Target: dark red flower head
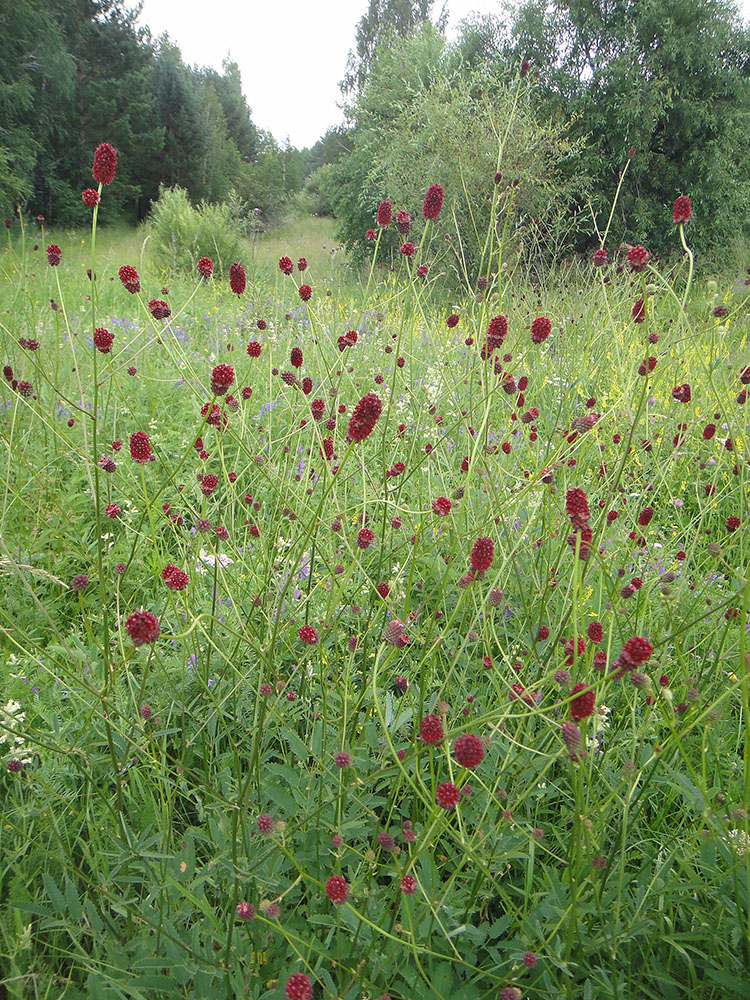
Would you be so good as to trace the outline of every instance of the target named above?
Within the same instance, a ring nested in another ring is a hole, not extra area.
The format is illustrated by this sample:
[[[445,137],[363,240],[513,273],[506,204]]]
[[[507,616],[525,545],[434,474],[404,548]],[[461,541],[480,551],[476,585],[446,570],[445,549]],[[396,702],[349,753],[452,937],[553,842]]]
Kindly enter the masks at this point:
[[[571,693],[578,696],[573,698],[570,707],[571,719],[576,720],[580,720],[588,717],[593,713],[595,702],[595,693],[589,686],[583,683],[578,683],[573,686]]]
[[[574,526],[583,526],[588,519],[590,515],[586,493],[581,488],[574,488],[567,491],[566,498],[566,510]]]
[[[434,220],[438,218],[443,204],[444,195],[444,191],[441,185],[437,184],[433,184],[429,188],[425,197],[423,208],[423,215],[426,220]]]
[[[162,571],[161,576],[167,588],[173,591],[179,591],[183,590],[188,586],[189,580],[188,574],[172,564],[167,564]]]
[[[607,251],[605,247],[600,247],[594,252],[592,260],[594,266],[599,268],[607,264]]]
[[[129,265],[125,265],[119,268],[119,277],[126,290],[132,294],[139,292],[141,287],[138,273],[135,268]]]
[[[148,307],[153,317],[158,320],[167,319],[171,316],[171,308],[164,300],[149,300]]]
[[[448,328],[453,329],[458,325],[459,321],[459,315],[454,313],[447,317],[446,324]]]
[[[634,272],[641,272],[645,270],[647,266],[649,258],[649,252],[643,246],[637,245],[630,248],[627,254],[627,261],[629,265]]]
[[[230,266],[229,273],[229,278],[231,291],[239,296],[244,293],[246,286],[246,277],[244,267],[238,263],[234,263]]]
[[[282,256],[279,260],[278,264],[281,271],[286,275],[292,275],[294,267],[292,260],[287,256]]]
[[[46,249],[46,254],[48,262],[50,266],[58,266],[61,261],[62,252],[60,246],[51,243]]]
[[[409,211],[402,210],[397,213],[396,218],[396,223],[398,231],[401,235],[408,235],[410,230],[411,218]]]
[[[690,197],[682,195],[675,200],[673,208],[673,222],[677,225],[689,222],[691,214],[691,202]]]
[[[675,400],[684,403],[689,403],[691,400],[691,388],[689,384],[685,383],[677,386],[673,388],[672,393]]]
[[[139,431],[130,435],[130,451],[132,460],[140,464],[145,464],[150,461],[151,453],[151,448],[148,436],[145,432]]]
[[[87,207],[92,208],[99,204],[100,198],[97,191],[89,188],[82,192],[82,198],[83,204]]]
[[[205,278],[209,278],[213,275],[214,265],[212,259],[204,256],[199,259],[197,266],[199,274]]]
[[[299,630],[298,634],[301,641],[307,644],[317,644],[319,640],[318,634],[313,626],[307,625],[303,625]]]
[[[379,203],[377,214],[377,222],[379,227],[386,228],[390,225],[392,218],[392,203],[386,200]]]
[[[429,714],[423,717],[420,724],[420,735],[423,741],[428,744],[433,745],[440,743],[444,737],[441,720],[437,715]]]
[[[347,440],[351,442],[361,442],[371,434],[382,412],[382,403],[379,397],[373,393],[368,393],[357,403],[353,411],[348,425]]]
[[[215,395],[224,395],[234,382],[235,378],[234,370],[231,365],[223,364],[218,364],[212,371],[210,383],[212,391]]]
[[[522,61],[520,69],[520,77],[523,78],[527,75],[530,67],[530,61],[526,59]]]
[[[113,181],[117,165],[117,152],[110,144],[105,142],[99,145],[95,150],[92,170],[92,174],[95,181],[104,185],[110,185]]]
[[[438,786],[436,793],[436,802],[442,808],[448,811],[453,811],[460,800],[461,794],[460,790],[456,785],[451,782],[444,782]]]
[[[305,284],[301,284],[298,290],[298,294],[303,302],[308,302],[312,295],[312,291],[311,286]]]
[[[480,764],[484,756],[484,747],[481,740],[476,736],[472,734],[464,734],[457,738],[454,745],[454,755],[457,761],[460,765],[469,769],[474,769]]]
[[[345,879],[341,876],[335,875],[329,878],[326,884],[326,894],[331,901],[335,904],[341,905],[347,901],[349,893],[349,889]]]
[[[305,257],[300,257],[297,262],[297,266],[299,271],[301,272],[307,269],[308,263]]]
[[[313,996],[313,990],[311,982],[308,976],[303,973],[293,973],[287,981],[285,988],[285,992],[286,1000],[312,1000]]]
[[[487,333],[487,348],[491,351],[500,347],[503,343],[508,331],[508,324],[507,317],[503,315],[496,315],[490,322]]]
[[[415,253],[416,248],[414,242],[405,242],[401,247],[401,255],[408,257],[413,257]]]
[[[106,328],[96,328],[94,334],[94,345],[99,352],[106,354],[110,352],[113,344],[114,337]]]
[[[471,569],[475,572],[483,572],[489,569],[494,558],[494,543],[492,539],[488,537],[480,537],[474,543],[471,554]]]
[[[542,342],[547,339],[551,331],[551,321],[545,317],[538,317],[533,322],[531,328],[531,339],[533,343],[537,344]]]
[[[370,228],[366,232],[366,239],[369,241],[374,241],[377,237],[376,231]]]
[[[640,665],[648,660],[654,648],[646,637],[633,637],[626,642],[621,651],[621,658],[634,666]]]
[[[140,610],[132,613],[127,619],[125,625],[129,635],[134,645],[138,646],[155,642],[160,633],[160,625],[156,617],[150,611]]]

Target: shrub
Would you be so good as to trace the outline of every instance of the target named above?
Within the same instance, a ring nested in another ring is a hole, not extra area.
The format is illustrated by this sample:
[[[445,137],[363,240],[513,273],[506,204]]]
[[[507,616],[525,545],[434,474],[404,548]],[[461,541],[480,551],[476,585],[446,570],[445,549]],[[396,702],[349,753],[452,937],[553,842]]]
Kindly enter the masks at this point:
[[[213,259],[216,271],[221,274],[225,273],[233,262],[240,258],[243,251],[242,241],[243,231],[242,204],[236,197],[227,203],[211,204],[204,201],[197,206],[192,205],[185,190],[178,187],[167,188],[161,185],[158,200],[153,204],[147,227],[156,261],[165,270],[194,271],[201,256],[208,256]]]

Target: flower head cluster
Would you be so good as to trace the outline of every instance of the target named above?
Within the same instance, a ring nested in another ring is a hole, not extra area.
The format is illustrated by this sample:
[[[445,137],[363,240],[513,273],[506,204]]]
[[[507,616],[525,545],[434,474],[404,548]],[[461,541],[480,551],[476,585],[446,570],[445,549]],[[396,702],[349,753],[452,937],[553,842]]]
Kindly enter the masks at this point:
[[[474,769],[480,764],[484,757],[484,747],[481,740],[476,736],[472,734],[463,734],[456,739],[453,752],[458,763],[463,767],[470,769]]]
[[[234,263],[230,266],[229,273],[229,279],[231,291],[238,296],[244,293],[246,286],[246,276],[244,268],[240,263]]]
[[[132,294],[138,293],[141,289],[139,275],[135,268],[129,265],[124,265],[119,268],[119,277],[126,290]]]
[[[590,513],[586,494],[581,488],[575,488],[567,491],[566,498],[566,509],[571,521],[574,532],[567,539],[568,544],[574,552],[578,549],[579,558],[586,561],[589,557],[593,533],[589,525],[589,519]]]
[[[572,699],[570,706],[571,719],[576,720],[580,720],[588,717],[593,713],[595,702],[595,693],[588,685],[579,682],[574,685],[570,694],[577,696]]]
[[[637,245],[631,247],[627,254],[627,261],[632,271],[637,272],[642,272],[646,269],[649,259],[649,252],[643,246]]]
[[[398,648],[404,648],[410,641],[409,637],[405,630],[405,626],[403,622],[397,619],[392,619],[384,629],[382,635],[382,639],[386,644],[395,646]]]
[[[155,642],[160,633],[160,623],[154,614],[145,610],[134,611],[126,620],[125,625],[134,647]]]
[[[94,345],[99,352],[106,354],[110,352],[112,348],[114,339],[113,335],[106,328],[96,328],[93,336]]]
[[[151,448],[149,439],[147,434],[141,430],[130,435],[129,443],[130,447],[130,452],[132,460],[140,464],[145,464],[149,462],[151,457]]]
[[[390,224],[392,220],[392,215],[393,207],[391,201],[384,200],[379,204],[377,214],[377,225],[382,228],[387,228]]]
[[[681,195],[675,200],[673,208],[673,221],[675,225],[681,225],[689,222],[691,215],[691,201],[689,196]]]
[[[114,178],[118,160],[116,150],[107,142],[101,144],[95,149],[93,163],[92,174],[95,181],[104,185],[110,185]]]
[[[494,558],[494,543],[492,539],[488,537],[480,537],[475,542],[472,549],[470,563],[472,572],[478,574],[480,578],[483,573],[490,568]]]
[[[538,344],[547,339],[551,331],[551,321],[545,317],[538,317],[533,322],[531,328],[531,339],[533,343]]]
[[[382,412],[382,403],[379,397],[373,393],[368,393],[356,404],[349,421],[347,436],[347,440],[351,442],[360,442],[366,439],[372,432]]]
[[[158,320],[168,319],[171,315],[171,309],[167,303],[162,300],[155,299],[148,302],[148,307],[153,317]]]
[[[213,368],[210,382],[212,392],[216,395],[224,395],[234,382],[235,378],[234,368],[227,364],[219,364]]]
[[[184,590],[188,586],[189,580],[188,574],[172,564],[167,564],[162,571],[161,576],[167,588],[173,591],[179,591]]]
[[[612,674],[616,679],[633,671],[648,660],[654,648],[646,637],[635,636],[628,640],[623,646],[619,656],[612,664]]]
[[[423,207],[423,215],[426,220],[433,220],[437,219],[442,208],[444,197],[444,191],[441,185],[437,184],[431,185],[426,194]]]

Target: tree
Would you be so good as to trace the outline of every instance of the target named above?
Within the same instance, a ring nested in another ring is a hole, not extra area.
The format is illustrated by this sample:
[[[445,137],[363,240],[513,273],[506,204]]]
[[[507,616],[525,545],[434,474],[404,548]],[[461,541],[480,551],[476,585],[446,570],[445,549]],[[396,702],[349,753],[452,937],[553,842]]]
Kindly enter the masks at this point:
[[[532,57],[539,74],[538,101],[543,114],[554,120],[572,120],[573,134],[584,140],[580,153],[564,165],[568,178],[578,178],[580,206],[590,202],[600,218],[605,216],[630,146],[637,151],[620,202],[618,237],[664,246],[665,212],[679,193],[692,195],[695,219],[690,236],[703,249],[725,241],[727,233],[748,227],[750,200],[746,179],[750,162],[750,37],[739,21],[736,5],[728,0],[589,0],[558,1],[550,8],[541,0],[532,0],[520,8],[512,27],[517,57]]]
[[[345,79],[342,83],[342,91],[346,94],[361,92],[376,56],[379,46],[393,37],[406,38],[415,28],[429,20],[433,0],[370,0],[368,9],[357,25],[354,52],[350,52]],[[441,16],[441,30],[447,16],[444,12]]]

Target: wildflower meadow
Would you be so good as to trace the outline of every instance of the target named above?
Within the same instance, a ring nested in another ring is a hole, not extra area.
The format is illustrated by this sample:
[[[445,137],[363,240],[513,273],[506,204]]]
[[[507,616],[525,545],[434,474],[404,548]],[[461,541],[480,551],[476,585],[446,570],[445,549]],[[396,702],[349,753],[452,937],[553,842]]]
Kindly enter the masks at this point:
[[[97,231],[121,168],[113,145],[99,144],[81,198],[92,223],[85,242],[22,215],[7,219],[0,265],[0,464],[0,996],[18,998],[267,998],[277,1000],[607,1000],[750,996],[750,607],[747,467],[750,303],[746,274],[714,281],[691,252],[691,197],[678,190],[662,221],[671,257],[617,241],[616,190],[608,219],[595,217],[596,253],[558,260],[553,273],[529,269],[508,250],[506,223],[519,188],[501,169],[487,178],[489,226],[456,278],[451,204],[466,195],[425,176],[423,204],[373,203],[363,270],[347,270],[343,256],[290,240],[277,264],[253,249],[244,260],[221,260],[210,245],[198,247],[190,271],[164,272],[145,254],[97,253]],[[619,185],[629,183],[626,150]]]

